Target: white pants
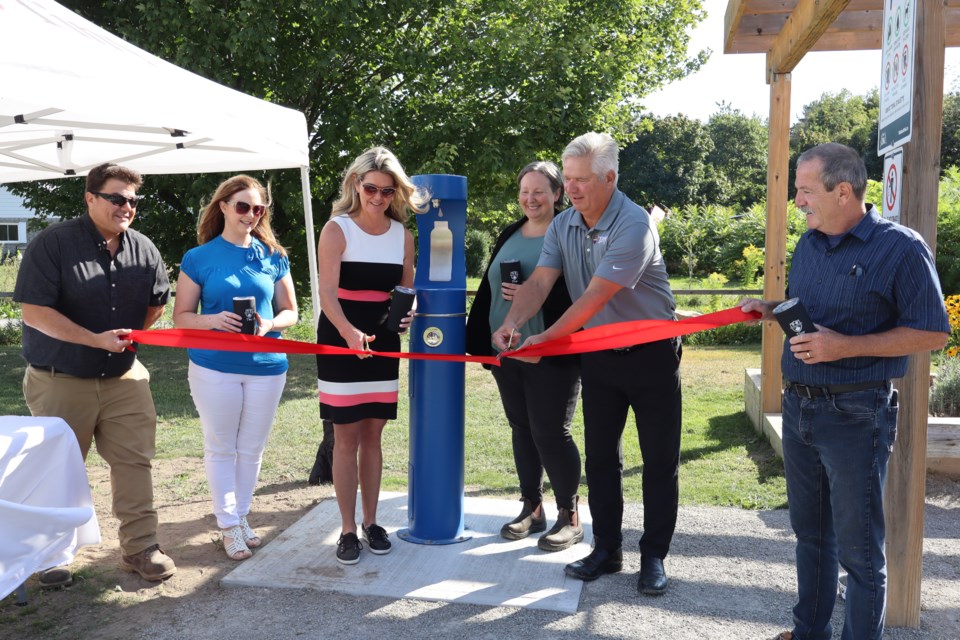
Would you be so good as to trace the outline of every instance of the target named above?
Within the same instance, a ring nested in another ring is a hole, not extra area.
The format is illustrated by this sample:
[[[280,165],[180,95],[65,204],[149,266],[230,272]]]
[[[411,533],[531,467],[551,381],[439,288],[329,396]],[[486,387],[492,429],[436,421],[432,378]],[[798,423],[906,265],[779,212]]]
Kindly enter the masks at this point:
[[[225,529],[238,525],[240,517],[249,513],[253,493],[261,466],[262,456],[285,384],[286,374],[264,376],[224,373],[202,367],[190,361],[188,376],[191,393],[204,431],[204,456],[206,473],[218,526]]]

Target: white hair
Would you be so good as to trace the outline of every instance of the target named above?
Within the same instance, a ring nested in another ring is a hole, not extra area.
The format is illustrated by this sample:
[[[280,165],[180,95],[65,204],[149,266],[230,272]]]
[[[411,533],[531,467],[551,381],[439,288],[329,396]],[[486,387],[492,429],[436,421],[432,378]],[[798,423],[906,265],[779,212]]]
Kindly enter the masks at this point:
[[[608,172],[613,171],[615,175],[614,180],[615,185],[619,176],[618,147],[616,142],[612,136],[606,133],[588,132],[572,140],[566,147],[562,155],[563,161],[570,157],[592,157],[591,169],[598,176],[605,176]]]

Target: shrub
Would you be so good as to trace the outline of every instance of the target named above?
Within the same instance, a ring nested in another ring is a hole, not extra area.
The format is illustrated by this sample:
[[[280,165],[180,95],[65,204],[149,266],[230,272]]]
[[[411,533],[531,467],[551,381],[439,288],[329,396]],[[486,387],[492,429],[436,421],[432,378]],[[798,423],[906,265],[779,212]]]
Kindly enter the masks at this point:
[[[490,257],[491,240],[489,235],[480,229],[470,228],[465,231],[465,260],[466,272],[468,277],[481,277]]]
[[[756,285],[758,276],[763,273],[764,263],[764,250],[758,248],[751,244],[744,248],[742,252],[742,259],[737,260],[733,263],[730,274],[734,279],[739,280],[742,286],[750,289]]]
[[[744,323],[739,323],[683,336],[684,344],[695,346],[709,346],[759,344],[762,340],[762,328],[761,324],[751,325]]]
[[[947,416],[956,417],[960,416],[960,358],[943,355],[939,363],[935,384],[930,393],[929,404],[929,412],[935,416]]]

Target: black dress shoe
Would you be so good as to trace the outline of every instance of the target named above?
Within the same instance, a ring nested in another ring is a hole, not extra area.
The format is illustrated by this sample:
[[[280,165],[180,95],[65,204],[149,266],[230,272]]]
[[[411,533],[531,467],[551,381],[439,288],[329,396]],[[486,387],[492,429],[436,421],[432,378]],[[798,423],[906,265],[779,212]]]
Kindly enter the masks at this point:
[[[566,575],[585,581],[592,581],[605,574],[619,572],[622,568],[623,563],[622,548],[618,548],[611,551],[599,548],[594,549],[589,555],[582,559],[566,565],[565,570]]]
[[[641,557],[641,568],[638,581],[638,592],[648,595],[661,595],[665,593],[668,581],[664,568],[662,559],[654,557]]]

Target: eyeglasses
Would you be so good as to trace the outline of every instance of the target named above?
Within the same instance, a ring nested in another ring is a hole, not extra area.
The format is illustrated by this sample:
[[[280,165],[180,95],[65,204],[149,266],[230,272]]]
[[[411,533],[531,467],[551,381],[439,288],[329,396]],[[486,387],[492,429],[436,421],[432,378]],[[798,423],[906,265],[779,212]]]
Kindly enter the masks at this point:
[[[233,201],[226,204],[232,205],[239,215],[245,215],[252,210],[254,216],[258,217],[263,215],[266,209],[266,205],[252,205],[249,203],[242,201]]]
[[[143,198],[139,196],[127,197],[117,193],[108,194],[101,192],[91,192],[90,193],[101,198],[106,200],[117,207],[121,207],[128,203],[132,209],[136,209],[139,203]]]
[[[392,197],[396,193],[397,189],[392,187],[381,188],[375,185],[368,183],[362,183],[361,186],[365,193],[372,196],[379,192],[383,197],[388,198]]]

